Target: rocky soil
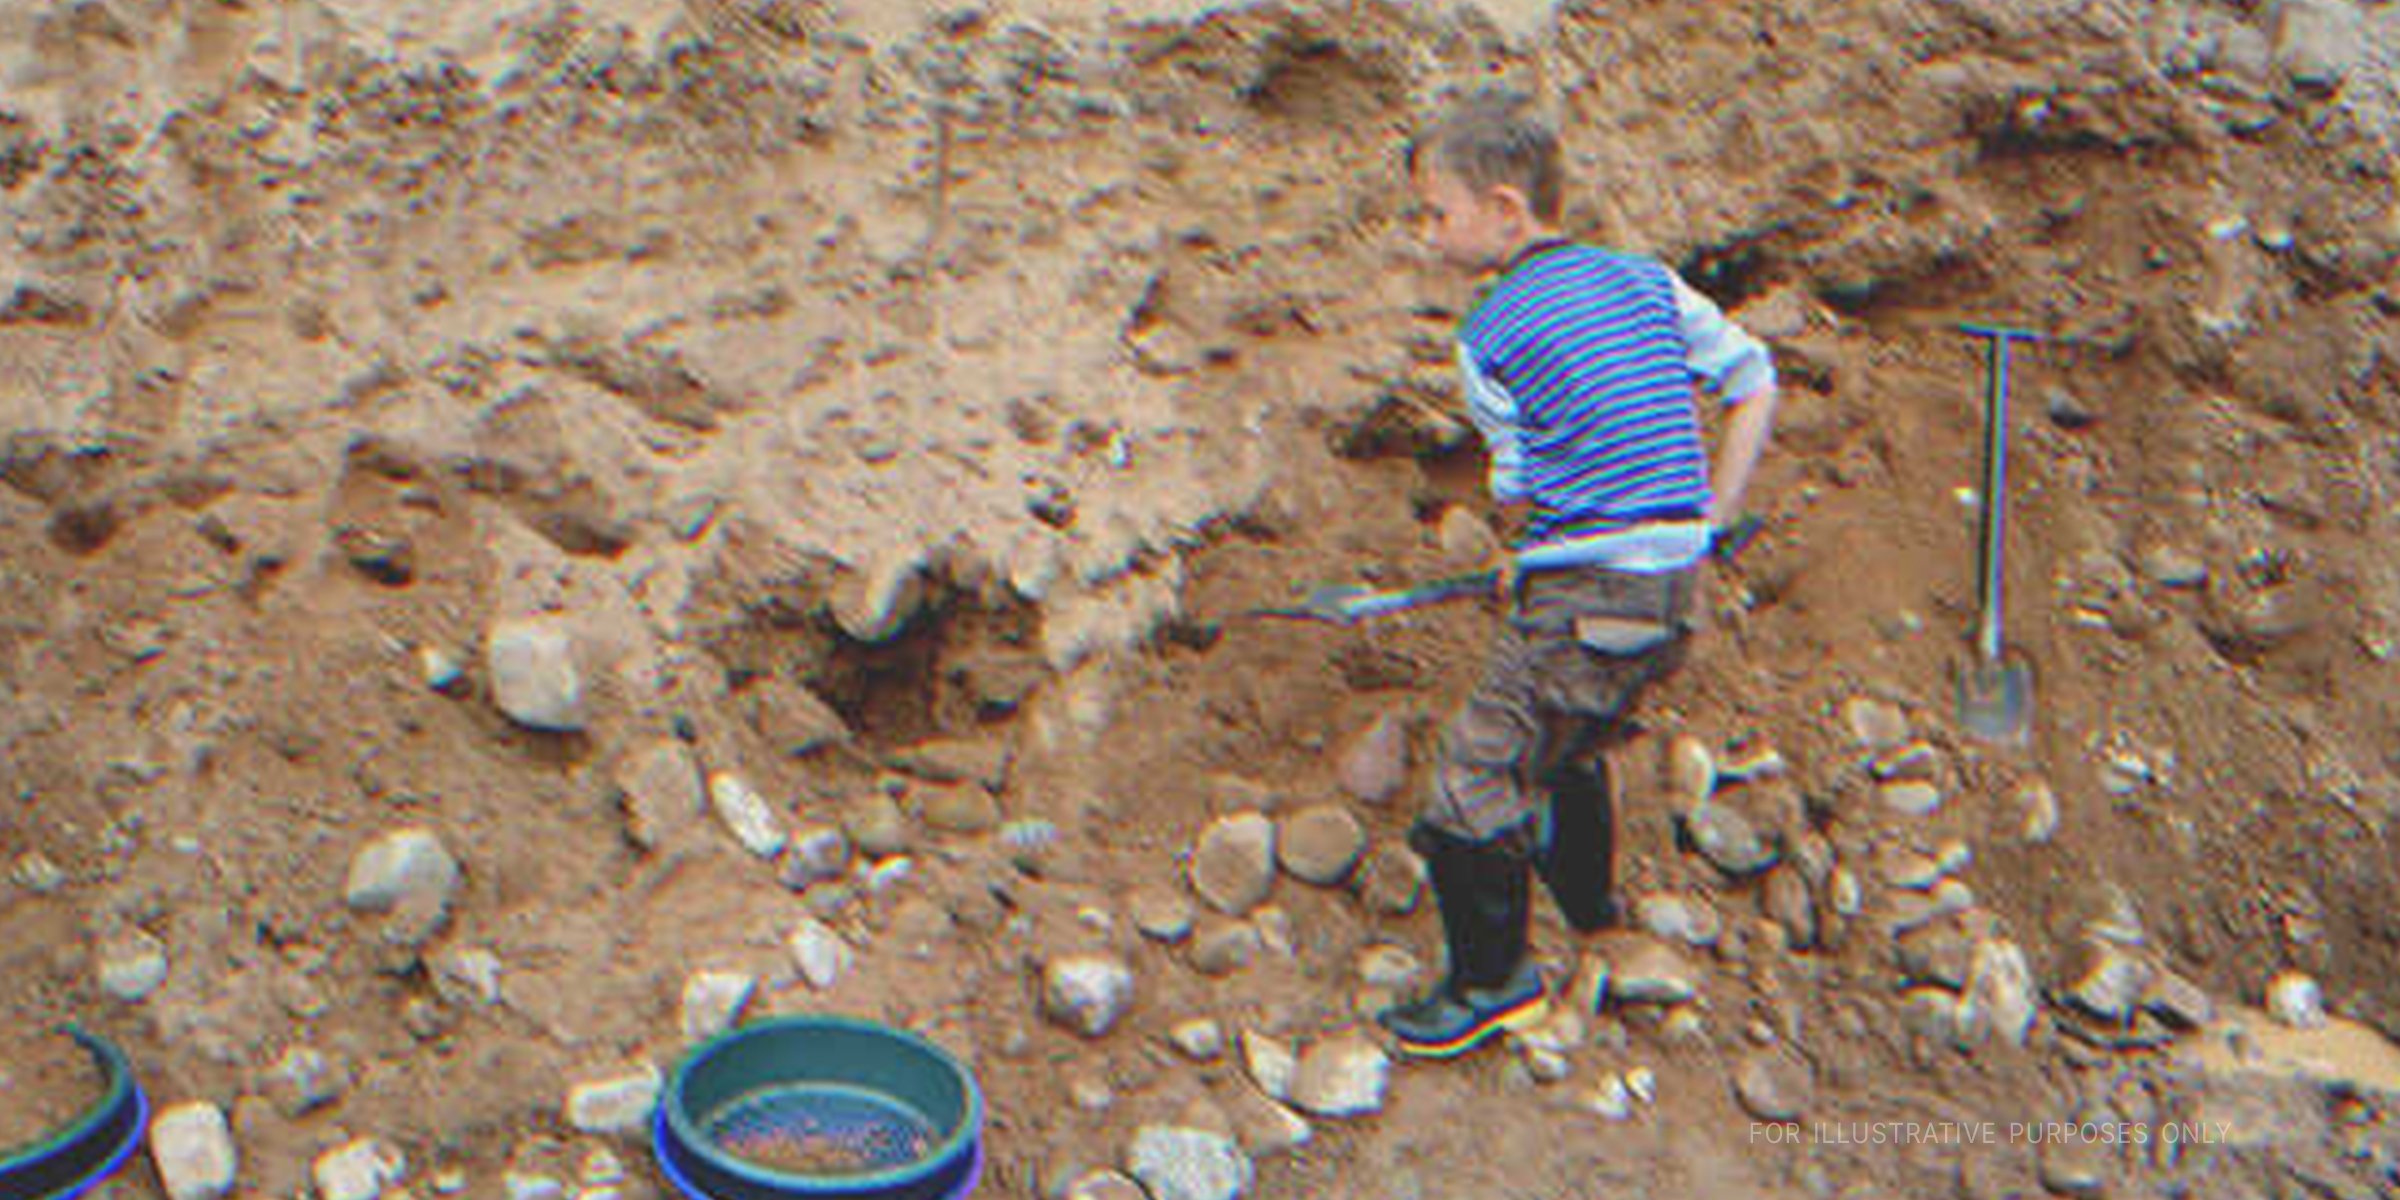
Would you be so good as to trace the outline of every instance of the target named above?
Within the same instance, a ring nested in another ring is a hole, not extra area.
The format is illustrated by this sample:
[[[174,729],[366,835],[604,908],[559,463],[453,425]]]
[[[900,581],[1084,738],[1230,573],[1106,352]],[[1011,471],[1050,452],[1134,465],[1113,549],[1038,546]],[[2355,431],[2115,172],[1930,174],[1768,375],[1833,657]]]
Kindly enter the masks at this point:
[[[915,1028],[964,1056],[988,1092],[995,1196],[2378,1196],[2400,1171],[2400,911],[2389,901],[2400,770],[2400,509],[2400,214],[2392,193],[2400,7],[2335,0],[1418,5],[970,3],[80,0],[0,14],[0,963],[0,1015],[25,1034],[69,1016],[125,1045],[159,1109],[150,1154],[104,1196],[645,1200],[663,1193],[641,1133],[664,1072],[693,1041],[762,1014],[838,1010]],[[1495,78],[1539,92],[1566,118],[1575,231],[1664,257],[1775,345],[1789,394],[1752,502],[1767,530],[1711,579],[1704,639],[1616,750],[1633,929],[1579,940],[1543,910],[1537,948],[1569,1003],[1549,1025],[1447,1066],[1395,1064],[1361,1016],[1439,970],[1434,922],[1402,836],[1442,717],[1470,683],[1495,615],[1471,603],[1347,630],[1244,616],[1323,582],[1424,578],[1478,557],[1497,535],[1445,346],[1467,293],[1412,246],[1396,147],[1440,95]],[[1981,363],[1959,320],[2012,320],[2061,337],[2017,353],[2008,638],[2035,667],[2038,722],[2022,748],[1966,738],[1952,710],[1972,609]],[[71,1089],[37,1085],[0,1127],[46,1122]]]

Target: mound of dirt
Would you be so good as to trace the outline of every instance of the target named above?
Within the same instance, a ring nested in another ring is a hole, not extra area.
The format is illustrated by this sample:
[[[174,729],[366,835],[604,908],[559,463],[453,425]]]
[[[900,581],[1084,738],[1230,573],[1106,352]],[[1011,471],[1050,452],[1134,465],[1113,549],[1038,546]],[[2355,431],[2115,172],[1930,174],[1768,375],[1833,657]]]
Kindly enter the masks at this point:
[[[9,1098],[0,1107],[0,1156],[31,1146],[57,1133],[103,1099],[105,1080],[89,1052],[64,1032],[33,1032],[0,1032],[0,1094]]]

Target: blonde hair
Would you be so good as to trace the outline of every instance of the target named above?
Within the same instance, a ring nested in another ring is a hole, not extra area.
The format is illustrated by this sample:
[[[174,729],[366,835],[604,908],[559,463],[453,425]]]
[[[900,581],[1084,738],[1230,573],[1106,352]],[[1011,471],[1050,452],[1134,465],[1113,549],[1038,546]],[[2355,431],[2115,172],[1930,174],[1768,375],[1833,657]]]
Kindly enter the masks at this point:
[[[1555,225],[1561,217],[1563,184],[1560,141],[1553,127],[1534,112],[1531,99],[1522,93],[1485,88],[1458,102],[1408,144],[1405,161],[1412,172],[1426,163],[1450,172],[1476,190],[1499,186],[1513,187],[1523,194],[1534,218]]]

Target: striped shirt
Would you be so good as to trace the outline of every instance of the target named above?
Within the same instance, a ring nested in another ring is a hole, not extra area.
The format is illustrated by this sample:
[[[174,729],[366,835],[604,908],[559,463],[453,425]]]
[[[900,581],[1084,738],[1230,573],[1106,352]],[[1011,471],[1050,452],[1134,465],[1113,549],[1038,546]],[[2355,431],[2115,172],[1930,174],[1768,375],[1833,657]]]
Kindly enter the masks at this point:
[[[1653,260],[1558,242],[1529,252],[1491,288],[1459,328],[1459,356],[1470,412],[1491,453],[1491,484],[1498,499],[1531,501],[1535,513],[1517,557],[1524,568],[1600,565],[1639,571],[1672,570],[1698,560],[1708,549],[1709,482],[1694,389],[1704,383],[1734,404],[1775,381],[1767,349],[1670,270]]]

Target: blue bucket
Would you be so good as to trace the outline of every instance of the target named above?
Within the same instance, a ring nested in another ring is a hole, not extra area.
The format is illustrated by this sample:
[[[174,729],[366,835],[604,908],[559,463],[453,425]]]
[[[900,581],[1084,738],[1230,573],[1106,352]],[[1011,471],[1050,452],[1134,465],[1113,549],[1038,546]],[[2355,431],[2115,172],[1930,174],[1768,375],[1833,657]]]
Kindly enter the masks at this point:
[[[757,1022],[694,1049],[672,1072],[654,1118],[654,1151],[663,1173],[688,1200],[963,1200],[974,1190],[982,1165],[982,1097],[970,1073],[949,1054],[920,1037],[871,1022],[828,1015],[804,1015]]]
[[[148,1101],[134,1080],[128,1060],[111,1042],[71,1025],[63,1030],[86,1049],[103,1075],[104,1091],[100,1100],[51,1137],[0,1158],[0,1196],[10,1200],[74,1200],[118,1171],[138,1148],[148,1124]]]

